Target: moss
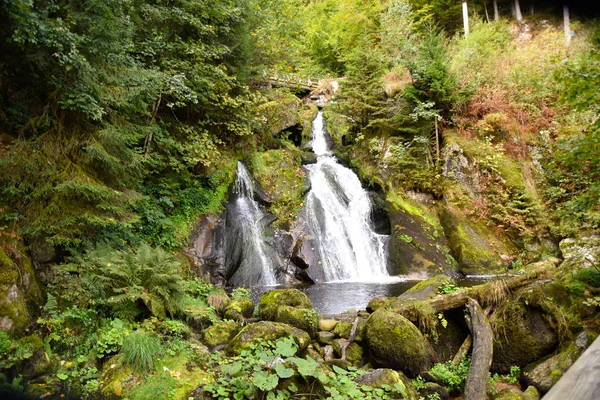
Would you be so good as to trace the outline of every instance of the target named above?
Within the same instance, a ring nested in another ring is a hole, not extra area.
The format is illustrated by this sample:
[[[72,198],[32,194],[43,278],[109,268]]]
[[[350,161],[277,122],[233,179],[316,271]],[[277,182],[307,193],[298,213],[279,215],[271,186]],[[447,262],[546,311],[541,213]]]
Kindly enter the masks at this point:
[[[133,374],[133,370],[130,366],[124,365],[121,361],[123,355],[120,354],[108,360],[104,365],[99,381],[102,382],[100,391],[105,398],[117,398],[122,396],[133,388],[136,382],[136,378]]]
[[[296,218],[303,203],[303,194],[305,178],[305,173],[301,166],[301,151],[294,147],[285,148],[252,154],[250,165],[254,176],[258,181],[272,203],[270,210],[277,218],[273,226],[288,229]]]
[[[191,392],[200,385],[208,384],[214,382],[214,375],[192,361],[191,362],[192,353],[180,353],[175,356],[170,356],[162,360],[162,369],[166,368],[169,375],[175,378],[174,385],[172,392],[174,394],[173,399],[177,400],[182,399],[187,399]],[[158,398],[156,395],[152,398]]]
[[[401,297],[406,298],[411,298],[421,300],[429,299],[435,297],[438,293],[438,289],[447,283],[453,283],[454,281],[450,277],[446,275],[441,274],[420,282],[403,293]]]
[[[400,374],[392,369],[384,368],[372,370],[356,378],[356,382],[361,384],[370,386],[374,388],[380,388],[385,385],[392,387],[399,385],[404,388],[404,392],[407,393],[406,386],[401,378]]]
[[[522,400],[539,400],[541,396],[540,395],[539,391],[534,386],[530,386],[523,392],[522,396]]]
[[[439,220],[435,214],[427,207],[420,203],[411,201],[411,200],[403,198],[398,191],[391,190],[387,192],[386,200],[390,202],[396,210],[400,210],[422,219],[431,226],[437,228],[441,228]]]
[[[321,319],[319,322],[319,330],[324,331],[330,332],[331,331],[335,328],[338,322],[339,321],[337,321],[333,319]]]
[[[307,347],[310,341],[309,335],[304,331],[287,324],[267,321],[258,322],[250,324],[243,328],[226,346],[225,351],[228,355],[238,355],[244,350],[248,350],[255,344],[265,341],[274,341],[283,337],[293,337],[299,347],[300,352],[304,351]]]
[[[273,321],[287,323],[307,331],[311,334],[315,333],[319,325],[319,316],[313,309],[311,301],[306,294],[296,289],[279,289],[272,290],[262,295],[259,304],[259,312],[262,319]]]
[[[379,297],[370,300],[366,308],[367,311],[372,312],[373,312],[381,308],[384,308],[389,305],[392,301],[396,299],[395,297]]]
[[[550,374],[550,379],[555,383],[562,377],[563,373],[560,369],[554,369],[556,370],[552,370]]]
[[[378,364],[382,366],[400,370],[414,376],[425,370],[428,364],[424,338],[420,331],[408,320],[401,315],[391,312],[382,310],[378,310],[371,315],[367,321],[365,329],[365,336],[369,351],[374,361]]]
[[[219,345],[227,344],[229,340],[233,338],[239,331],[240,327],[238,323],[233,321],[219,321],[203,331],[203,341],[208,347],[213,348]]]
[[[249,298],[243,298],[239,299],[232,299],[230,303],[226,307],[224,313],[224,318],[229,319],[240,322],[243,322],[245,318],[249,318],[252,317],[254,309],[254,305],[253,301]]]

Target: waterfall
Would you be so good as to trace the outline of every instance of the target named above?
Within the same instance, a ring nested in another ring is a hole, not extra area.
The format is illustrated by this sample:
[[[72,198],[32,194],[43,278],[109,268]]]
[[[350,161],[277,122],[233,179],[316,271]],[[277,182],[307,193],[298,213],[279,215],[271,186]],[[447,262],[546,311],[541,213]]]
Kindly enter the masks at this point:
[[[228,227],[226,263],[229,271],[236,271],[229,280],[229,284],[236,286],[268,286],[278,284],[275,275],[275,268],[276,264],[273,260],[273,253],[265,238],[265,221],[267,217],[266,213],[262,211],[259,205],[254,199],[254,189],[251,175],[243,163],[238,161],[235,189],[236,198],[233,207],[229,210],[230,216],[227,221],[232,226]]]
[[[367,192],[363,189],[359,180],[354,172],[338,163],[332,155],[325,132],[323,115],[320,111],[313,123],[312,132],[312,146],[317,158],[317,163],[308,166],[311,189],[306,198],[307,225],[317,244],[320,258],[318,268],[322,268],[325,281],[353,280],[368,281],[377,281],[388,276],[385,245],[389,236],[376,234],[371,228],[370,221],[371,205]]]

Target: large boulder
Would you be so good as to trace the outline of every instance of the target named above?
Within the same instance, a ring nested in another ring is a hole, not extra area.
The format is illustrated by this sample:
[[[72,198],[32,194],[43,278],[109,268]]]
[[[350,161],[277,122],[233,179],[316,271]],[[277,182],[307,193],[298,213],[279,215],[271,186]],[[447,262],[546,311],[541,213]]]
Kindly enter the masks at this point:
[[[240,326],[237,322],[231,321],[219,321],[203,331],[203,341],[208,347],[213,348],[217,346],[227,344],[240,330]]]
[[[272,290],[262,295],[259,304],[259,312],[262,319],[270,321],[285,323],[301,329],[312,335],[316,332],[319,326],[319,316],[314,310],[311,302],[306,294],[296,289],[279,289]]]
[[[400,372],[386,368],[381,368],[369,371],[361,375],[355,379],[355,382],[363,385],[367,385],[376,388],[380,388],[384,386],[388,386],[394,388],[400,388],[400,390],[405,395],[401,398],[410,399],[416,399],[417,397],[416,391],[408,383],[409,379]]]
[[[523,371],[521,382],[528,386],[533,386],[538,389],[541,393],[546,393],[575,362],[583,352],[592,342],[595,338],[588,332],[584,331],[577,336],[574,340],[570,341],[563,345],[558,353],[544,358],[527,366]]]
[[[404,317],[396,313],[380,309],[372,314],[365,324],[365,336],[367,347],[374,362],[379,365],[403,371],[410,376],[415,376],[428,368],[428,357],[425,345],[425,339],[417,327]]]
[[[310,341],[309,335],[304,331],[290,325],[282,323],[267,321],[261,321],[259,322],[250,324],[243,328],[228,344],[225,348],[225,352],[229,355],[239,355],[243,350],[247,350],[258,343],[264,341],[273,341],[285,337],[293,337],[298,346],[300,352],[304,351],[307,347]]]
[[[556,349],[559,342],[558,328],[559,321],[554,313],[559,313],[552,300],[548,299],[542,288],[538,285],[531,287],[527,287],[517,292],[513,300],[506,302],[499,307],[490,320],[495,332],[493,355],[492,370],[501,373],[508,373],[511,366],[523,367],[547,355]]]
[[[31,322],[35,311],[43,302],[43,294],[36,277],[35,270],[23,243],[17,239],[8,243],[0,243],[0,329],[14,335],[19,335],[23,333],[27,325]]]
[[[434,297],[438,294],[438,289],[442,287],[446,284],[452,284],[454,283],[453,279],[448,276],[443,274],[440,274],[433,277],[418,283],[399,296],[400,299],[423,300],[430,299]]]
[[[246,319],[252,317],[254,310],[254,305],[253,301],[249,298],[240,298],[238,299],[232,299],[225,308],[224,313],[224,318],[240,322],[242,322]]]

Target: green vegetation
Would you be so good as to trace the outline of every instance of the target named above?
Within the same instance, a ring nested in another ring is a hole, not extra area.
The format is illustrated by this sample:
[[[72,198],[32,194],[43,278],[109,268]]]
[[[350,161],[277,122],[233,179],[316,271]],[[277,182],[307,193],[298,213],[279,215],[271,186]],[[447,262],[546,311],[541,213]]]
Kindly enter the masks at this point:
[[[123,342],[122,352],[123,356],[122,361],[126,364],[131,366],[135,372],[142,373],[152,372],[154,368],[154,364],[156,357],[160,356],[164,352],[159,338],[153,335],[149,335],[142,331],[137,331],[127,337]]]

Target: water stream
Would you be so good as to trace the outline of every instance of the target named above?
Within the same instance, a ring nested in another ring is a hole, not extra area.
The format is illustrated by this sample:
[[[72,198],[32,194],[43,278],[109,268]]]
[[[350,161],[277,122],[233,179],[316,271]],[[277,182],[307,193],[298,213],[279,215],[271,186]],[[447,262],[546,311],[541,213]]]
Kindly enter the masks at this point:
[[[338,163],[335,157],[333,157],[325,131],[323,114],[319,112],[313,123],[312,132],[312,148],[317,157],[317,163],[308,166],[311,189],[306,198],[306,223],[311,234],[318,246],[319,256],[318,267],[324,282],[346,281],[365,282],[381,282],[390,279],[387,269],[386,244],[389,236],[376,234],[371,227],[370,219],[371,205],[368,194],[362,187],[360,181],[354,172]]]
[[[229,280],[230,285],[247,287],[256,286],[269,286],[277,284],[275,273],[276,264],[273,259],[272,251],[269,247],[264,235],[266,214],[253,197],[254,193],[252,178],[246,167],[242,162],[238,162],[235,192],[236,197],[233,209],[230,210],[232,227],[228,227],[233,233],[228,235],[227,252],[227,263],[232,271],[237,267],[235,274]]]

